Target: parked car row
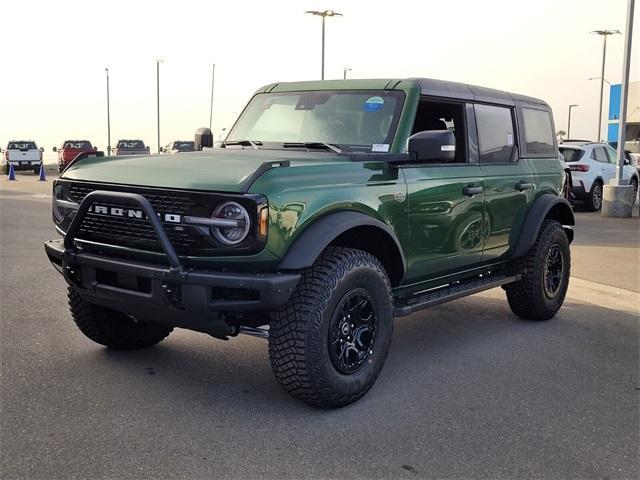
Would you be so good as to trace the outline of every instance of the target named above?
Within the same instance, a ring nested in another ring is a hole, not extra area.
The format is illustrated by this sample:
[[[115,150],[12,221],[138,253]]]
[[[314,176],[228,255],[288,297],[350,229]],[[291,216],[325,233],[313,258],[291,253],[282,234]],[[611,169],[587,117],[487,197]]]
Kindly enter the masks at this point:
[[[618,163],[618,154],[609,144],[584,140],[566,140],[558,147],[571,173],[571,193],[572,199],[582,202],[589,211],[598,211],[602,206],[603,186],[616,177],[616,167]],[[637,168],[631,164],[631,159],[625,158],[623,170],[623,181],[634,186],[634,203],[637,199],[639,180],[639,174]]]

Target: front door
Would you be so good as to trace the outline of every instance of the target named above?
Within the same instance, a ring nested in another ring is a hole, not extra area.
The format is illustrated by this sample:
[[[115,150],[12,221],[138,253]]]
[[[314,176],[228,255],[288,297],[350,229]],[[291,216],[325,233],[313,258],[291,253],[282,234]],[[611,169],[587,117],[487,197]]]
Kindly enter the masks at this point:
[[[483,234],[484,184],[479,164],[470,162],[467,131],[467,106],[462,102],[445,102],[426,99],[420,101],[413,132],[429,130],[452,130],[456,138],[456,159],[449,163],[428,163],[407,165],[402,169],[407,184],[410,237],[407,249],[408,267],[407,280],[416,282],[429,279],[482,261]]]

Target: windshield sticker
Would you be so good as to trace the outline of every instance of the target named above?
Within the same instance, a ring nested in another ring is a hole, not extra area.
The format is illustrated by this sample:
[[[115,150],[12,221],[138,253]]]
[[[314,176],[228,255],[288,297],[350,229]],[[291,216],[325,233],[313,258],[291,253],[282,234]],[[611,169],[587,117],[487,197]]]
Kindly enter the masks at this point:
[[[508,146],[512,146],[513,144],[513,135],[510,133],[508,133],[507,136],[507,144]]]
[[[385,152],[385,153],[389,151],[389,144],[373,144],[371,150],[373,152]]]
[[[367,99],[364,106],[365,110],[366,111],[370,111],[370,112],[379,110],[383,107],[384,103],[384,99],[379,96],[375,96],[368,99]]]

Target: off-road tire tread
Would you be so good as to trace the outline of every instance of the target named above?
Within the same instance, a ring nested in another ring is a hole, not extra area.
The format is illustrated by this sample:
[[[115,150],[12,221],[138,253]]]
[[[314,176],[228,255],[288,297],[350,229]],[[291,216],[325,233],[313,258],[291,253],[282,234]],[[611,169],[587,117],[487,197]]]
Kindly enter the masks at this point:
[[[378,259],[367,252],[351,248],[329,247],[316,261],[312,267],[303,270],[301,278],[288,303],[281,309],[272,313],[269,340],[269,356],[274,375],[280,384],[288,393],[310,405],[323,408],[336,408],[355,402],[369,391],[375,382],[388,352],[388,344],[379,368],[365,389],[353,395],[341,395],[328,386],[319,367],[321,360],[317,354],[311,356],[309,352],[318,352],[318,348],[307,348],[305,340],[316,344],[321,341],[320,327],[321,315],[340,279],[353,267],[366,266],[372,268],[383,278],[391,297],[391,285],[386,271]],[[316,332],[308,333],[311,328]]]
[[[540,284],[540,279],[543,275],[544,269],[545,248],[553,237],[558,234],[562,235],[567,245],[564,255],[564,259],[567,265],[567,271],[563,291],[559,293],[559,304],[562,305],[567,292],[571,265],[570,252],[568,245],[568,240],[561,224],[554,220],[545,220],[541,228],[535,243],[529,252],[522,260],[521,270],[522,276],[520,281],[505,286],[508,303],[513,313],[524,320],[542,321],[551,319],[557,312],[559,308],[549,308],[543,301],[544,292]]]
[[[147,331],[141,330],[134,336],[123,335],[123,332],[119,331],[114,323],[102,322],[98,317],[97,310],[102,308],[84,300],[78,292],[69,287],[68,290],[68,302],[72,317],[76,325],[85,336],[97,343],[114,349],[127,350],[146,348],[154,345],[160,342],[170,334],[173,328],[156,325],[152,326],[152,331]]]

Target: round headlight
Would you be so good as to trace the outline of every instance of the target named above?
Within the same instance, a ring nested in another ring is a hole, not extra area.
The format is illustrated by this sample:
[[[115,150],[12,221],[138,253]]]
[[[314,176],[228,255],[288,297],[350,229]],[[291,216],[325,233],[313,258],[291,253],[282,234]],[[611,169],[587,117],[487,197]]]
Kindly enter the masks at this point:
[[[216,240],[225,245],[236,245],[243,241],[248,235],[250,228],[250,218],[246,208],[235,202],[226,202],[216,208],[211,218],[229,221],[229,226],[212,226],[211,229],[212,234]]]

